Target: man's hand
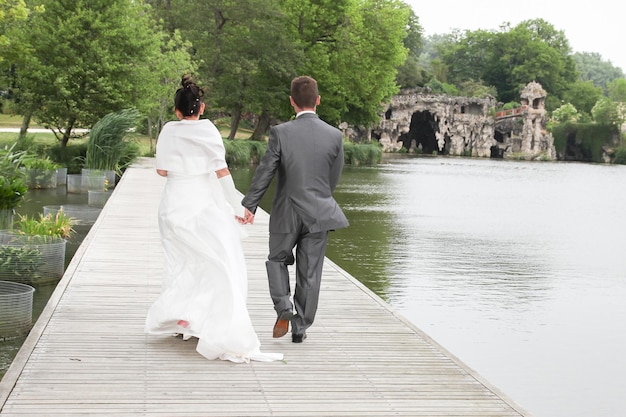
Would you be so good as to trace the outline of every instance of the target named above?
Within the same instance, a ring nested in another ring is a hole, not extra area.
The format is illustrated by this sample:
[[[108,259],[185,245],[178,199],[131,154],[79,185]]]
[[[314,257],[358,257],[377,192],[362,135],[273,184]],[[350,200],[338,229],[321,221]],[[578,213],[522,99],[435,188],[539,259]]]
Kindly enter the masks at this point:
[[[255,216],[249,209],[245,208],[245,211],[244,224],[253,224],[254,222],[254,218]]]

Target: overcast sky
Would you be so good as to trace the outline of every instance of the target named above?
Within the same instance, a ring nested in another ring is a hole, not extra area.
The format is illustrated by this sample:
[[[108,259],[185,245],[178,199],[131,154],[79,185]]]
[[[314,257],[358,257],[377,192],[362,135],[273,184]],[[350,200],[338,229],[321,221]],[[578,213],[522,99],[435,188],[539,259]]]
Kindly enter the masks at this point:
[[[508,1],[462,0],[427,1],[422,0],[403,0],[412,6],[426,35],[450,33],[453,29],[470,30],[482,29],[489,30],[497,30],[503,22],[509,22],[512,27],[525,20],[541,18],[565,33],[573,52],[592,52],[599,53],[605,61],[609,61],[626,72],[626,22],[620,6],[612,0],[596,0],[584,3],[576,2],[563,2],[555,0],[527,0],[519,2]]]

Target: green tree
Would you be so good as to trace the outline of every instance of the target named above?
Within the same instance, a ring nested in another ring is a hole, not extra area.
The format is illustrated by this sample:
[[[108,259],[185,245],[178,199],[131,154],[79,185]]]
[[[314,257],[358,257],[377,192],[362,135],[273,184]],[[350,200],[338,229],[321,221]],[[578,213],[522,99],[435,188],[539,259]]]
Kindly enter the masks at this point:
[[[518,100],[521,89],[530,81],[537,81],[552,95],[561,99],[569,84],[577,79],[575,64],[570,54],[569,44],[563,32],[555,30],[553,26],[541,19],[524,21],[512,28],[504,24],[499,31],[488,31],[482,30],[461,32],[457,31],[445,42],[439,43],[439,50],[443,61],[449,69],[449,77],[448,81],[457,85],[466,80],[482,80],[483,84],[495,87],[499,101],[506,102]]]
[[[579,112],[583,112],[591,116],[591,111],[596,103],[603,95],[603,91],[601,87],[596,87],[591,80],[585,81],[581,81],[579,80],[569,85],[563,96],[564,101],[572,104]]]
[[[484,79],[487,70],[491,67],[495,66],[494,59],[497,55],[498,51],[494,49],[497,45],[497,33],[483,30],[469,31],[463,32],[457,30],[442,39],[437,43],[436,48],[440,57],[441,66],[445,66],[446,72],[445,79],[440,76],[436,77],[443,82],[459,83],[465,80],[477,80]]]
[[[144,108],[138,108],[146,117],[147,134],[150,139],[150,154],[155,151],[156,138],[163,125],[174,117],[173,109],[174,105],[173,97],[176,90],[180,85],[182,75],[187,73],[194,74],[197,70],[190,56],[191,44],[182,40],[179,32],[175,31],[170,35],[162,31],[161,51],[159,55],[151,57],[150,67],[151,71],[145,74],[152,78],[151,82],[143,82],[143,86],[147,87],[143,93],[146,99]]]
[[[495,97],[497,94],[495,87],[487,86],[480,81],[472,80],[463,80],[458,86],[459,90],[459,94],[463,96],[474,97],[485,97],[490,96]]]
[[[343,121],[350,124],[367,126],[378,121],[382,108],[382,104],[399,91],[396,82],[397,68],[406,60],[407,50],[403,44],[410,15],[410,8],[402,2],[394,0],[362,0],[357,3],[357,12],[350,24],[340,38],[341,49],[330,56],[331,60],[331,70],[340,77],[338,85],[330,85],[335,87],[332,94],[343,102],[345,110],[334,119],[328,119],[336,124]]]
[[[46,11],[30,16],[22,41],[28,51],[17,64],[20,107],[23,114],[30,114],[43,125],[54,130],[62,146],[66,145],[76,128],[88,128],[106,114],[128,107],[145,107],[147,84],[152,78],[145,75],[151,72],[150,66],[159,52],[159,36],[156,32],[147,9],[139,2],[124,0],[41,0]]]
[[[399,67],[396,79],[396,81],[400,88],[414,88],[424,86],[432,77],[428,72],[428,71],[421,67],[419,63],[418,58],[410,54],[403,65]]]
[[[595,122],[604,125],[613,125],[622,126],[624,119],[618,103],[606,97],[602,97],[592,109],[592,115]]]
[[[318,110],[321,117],[332,123],[344,121],[353,124],[364,125],[377,121],[382,108],[381,104],[398,91],[395,80],[398,68],[405,62],[408,48],[419,49],[419,28],[414,14],[411,21],[411,7],[398,0],[244,0],[238,2],[219,0],[149,0],[169,30],[179,29],[185,40],[192,43],[199,74],[210,90],[210,107],[215,111],[226,111],[231,117],[231,139],[242,114],[250,111],[258,116],[253,138],[260,138],[274,118],[283,120],[293,115],[288,100],[290,80],[296,75],[310,75],[318,80],[323,103]],[[404,45],[408,30],[411,36]]]
[[[563,32],[555,29],[552,25],[541,19],[523,21],[509,31],[499,34],[500,48],[492,63],[496,63],[488,69],[484,77],[485,82],[495,86],[498,90],[500,99],[505,102],[518,99],[520,92],[524,85],[533,80],[538,82],[552,95],[561,98],[570,83],[577,79],[574,62],[570,55],[570,49],[569,44]]]
[[[428,77],[426,69],[419,66],[419,59],[423,46],[422,33],[423,29],[419,23],[419,20],[411,8],[409,12],[409,17],[407,27],[407,34],[403,41],[404,46],[407,51],[407,57],[404,63],[398,69],[396,81],[400,88],[413,88],[424,85],[424,83],[428,81]]]
[[[601,87],[605,96],[608,92],[608,84],[615,79],[624,78],[624,73],[620,68],[616,67],[609,61],[603,60],[600,54],[596,53],[582,52],[577,52],[572,55],[574,60],[582,81],[592,81],[595,86]]]
[[[617,102],[626,103],[626,79],[622,78],[616,78],[610,82],[607,86],[608,94],[609,98]]]
[[[288,95],[289,81],[296,73],[296,65],[303,60],[303,52],[293,37],[287,37],[287,21],[285,15],[275,2],[267,0],[243,0],[238,2],[218,0],[172,0],[165,2],[152,0],[151,3],[170,31],[178,30],[184,39],[193,45],[193,59],[197,63],[200,82],[210,91],[206,101],[210,109],[225,111],[231,116],[231,130],[229,138],[233,139],[242,115],[246,112],[254,112],[262,117],[256,127],[269,126],[270,118],[284,112],[288,104],[283,104]]]
[[[577,122],[579,117],[577,109],[571,103],[567,103],[556,109],[552,112],[551,121],[560,124],[571,122]]]
[[[29,10],[23,0],[0,0],[0,63],[2,63],[3,59],[11,45],[13,40],[8,32],[15,23],[25,20],[29,14]]]
[[[406,60],[406,49],[403,44],[409,23],[410,7],[404,3],[396,0],[325,0],[319,1],[283,0],[283,7],[290,20],[291,36],[298,40],[305,53],[305,60],[298,68],[298,73],[310,75],[318,80],[322,99],[318,112],[323,119],[336,124],[343,121],[356,125],[367,125],[378,120],[382,108],[381,104],[398,91],[395,79],[398,67]]]

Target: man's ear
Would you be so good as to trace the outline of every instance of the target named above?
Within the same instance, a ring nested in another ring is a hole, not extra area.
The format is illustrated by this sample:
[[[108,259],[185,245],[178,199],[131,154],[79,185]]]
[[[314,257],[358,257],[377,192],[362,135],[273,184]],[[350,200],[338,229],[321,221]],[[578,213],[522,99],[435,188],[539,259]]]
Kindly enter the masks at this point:
[[[316,101],[316,106],[320,104],[321,98],[322,97],[318,95]]]

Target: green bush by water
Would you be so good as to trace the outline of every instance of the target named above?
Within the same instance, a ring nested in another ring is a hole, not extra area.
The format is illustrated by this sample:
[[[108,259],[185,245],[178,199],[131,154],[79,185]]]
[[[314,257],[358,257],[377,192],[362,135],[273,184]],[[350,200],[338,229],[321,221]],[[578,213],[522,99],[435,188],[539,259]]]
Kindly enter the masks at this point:
[[[382,156],[382,146],[376,142],[362,143],[344,142],[344,159],[346,164],[357,165],[374,165],[380,163]]]
[[[0,150],[0,210],[14,209],[20,205],[28,188],[24,179],[24,173],[19,168],[24,157],[25,152],[14,152],[14,146],[6,150]]]

